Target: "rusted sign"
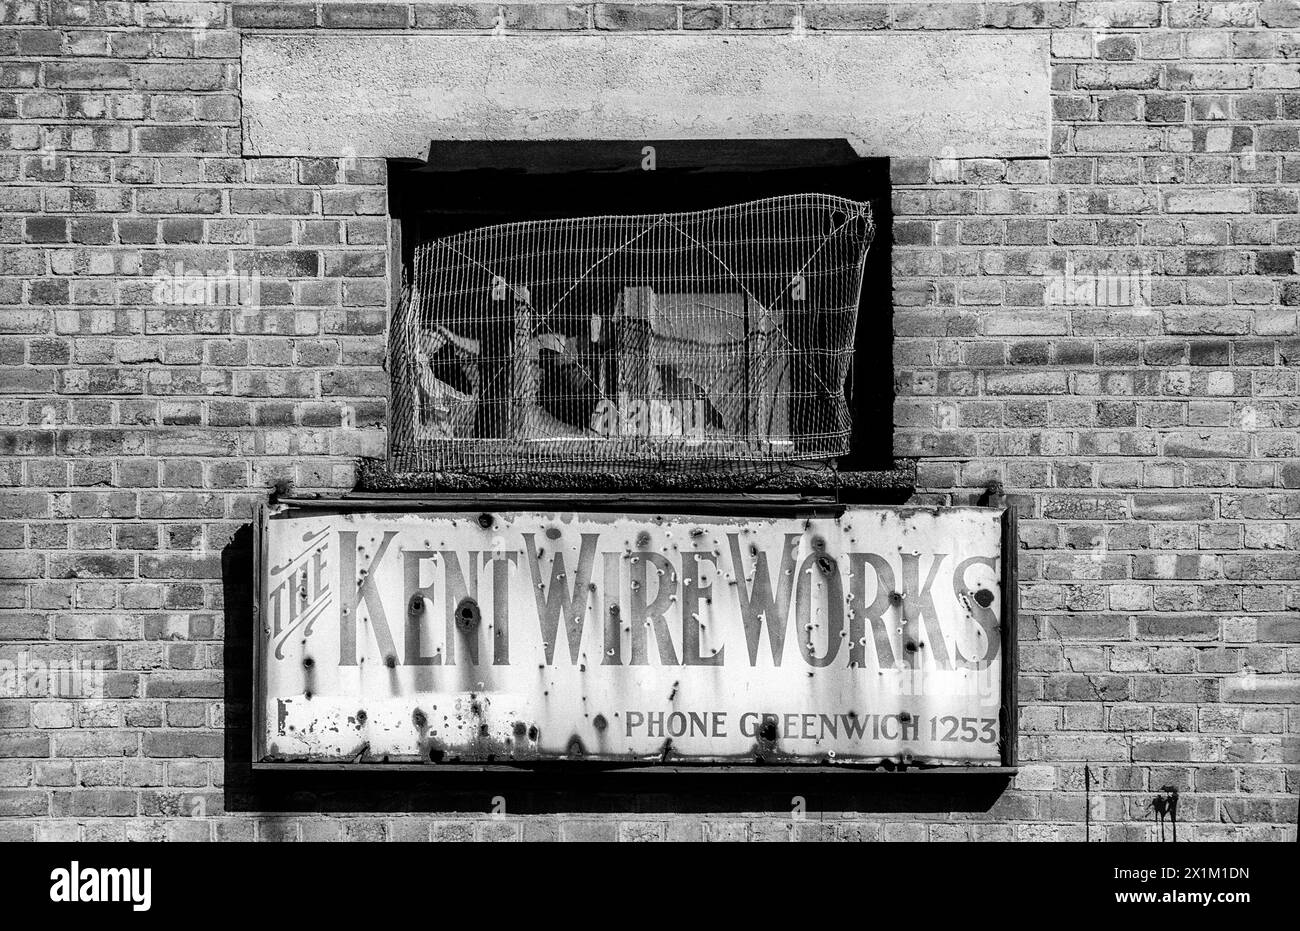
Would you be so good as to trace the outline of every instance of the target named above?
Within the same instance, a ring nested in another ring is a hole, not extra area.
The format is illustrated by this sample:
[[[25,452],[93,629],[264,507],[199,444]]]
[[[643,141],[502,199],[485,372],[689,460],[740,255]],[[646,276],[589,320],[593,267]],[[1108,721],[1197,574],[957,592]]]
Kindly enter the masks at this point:
[[[478,763],[547,760],[839,763],[896,762],[994,764],[1000,761],[1003,652],[1002,510],[847,507],[839,517],[668,516],[591,513],[369,512],[271,506],[261,526],[258,758],[267,761]]]

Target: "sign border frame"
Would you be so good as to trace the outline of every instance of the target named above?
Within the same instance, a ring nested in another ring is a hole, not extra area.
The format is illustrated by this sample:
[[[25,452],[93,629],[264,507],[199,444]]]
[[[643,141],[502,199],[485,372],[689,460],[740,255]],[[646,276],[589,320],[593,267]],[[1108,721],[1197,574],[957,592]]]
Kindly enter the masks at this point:
[[[554,510],[560,504],[575,505],[576,500],[559,501],[556,495],[393,494],[330,498],[287,497],[256,504],[253,522],[251,765],[253,772],[291,771],[376,773],[417,772],[429,774],[506,773],[525,775],[562,771],[632,774],[707,773],[828,774],[979,774],[1012,777],[1018,772],[1019,711],[1018,668],[1019,627],[1018,516],[1013,503],[1002,505],[1002,635],[999,764],[922,764],[889,768],[882,764],[820,763],[778,764],[755,762],[677,761],[670,764],[600,761],[544,760],[497,763],[397,763],[325,761],[275,761],[265,758],[265,670],[262,660],[262,607],[267,588],[266,532],[272,504],[307,510],[322,509],[357,513],[386,510],[432,513],[451,510],[521,510],[536,507]],[[584,498],[582,511],[606,511],[635,504],[641,513],[656,513],[688,506],[695,513],[736,514],[738,508],[756,516],[834,516],[849,504],[832,498],[794,495],[713,495],[703,501],[687,497],[652,500],[637,494],[599,494]]]

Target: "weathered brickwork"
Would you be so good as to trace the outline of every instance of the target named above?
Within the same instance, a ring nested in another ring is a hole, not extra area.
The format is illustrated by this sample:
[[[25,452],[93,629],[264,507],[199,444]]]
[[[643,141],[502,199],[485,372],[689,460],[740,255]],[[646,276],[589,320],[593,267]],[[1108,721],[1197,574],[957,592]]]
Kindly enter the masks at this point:
[[[1083,839],[1158,840],[1153,798],[1177,788],[1180,839],[1292,840],[1300,753],[1300,277],[1300,1],[567,4],[132,2],[0,1],[0,659],[101,664],[105,698],[28,696],[0,701],[0,839],[537,839],[700,840]],[[894,163],[895,453],[919,459],[919,501],[970,503],[996,481],[1022,515],[1021,773],[985,806],[909,810],[879,797],[853,811],[676,813],[667,807],[630,814],[513,814],[405,812],[253,811],[227,803],[227,664],[233,655],[225,600],[248,593],[232,558],[255,504],[277,483],[323,493],[351,488],[357,457],[385,454],[385,329],[390,297],[384,162],[357,158],[241,159],[240,34],[260,30],[602,30],[1040,30],[1050,34],[1054,114],[1049,160],[898,159]],[[158,301],[157,287],[180,266],[188,273],[231,270],[259,279],[258,308]]]

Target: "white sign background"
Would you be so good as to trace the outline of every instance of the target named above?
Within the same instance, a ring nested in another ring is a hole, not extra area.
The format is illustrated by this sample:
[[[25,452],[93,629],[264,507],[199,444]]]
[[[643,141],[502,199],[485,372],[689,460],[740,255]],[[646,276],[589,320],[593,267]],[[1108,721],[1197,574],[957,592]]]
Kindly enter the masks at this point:
[[[268,508],[263,528],[260,664],[263,760],[505,762],[556,758],[640,761],[926,762],[995,764],[1000,760],[1002,509],[848,507],[839,518],[670,516],[587,513],[345,512],[277,505]]]

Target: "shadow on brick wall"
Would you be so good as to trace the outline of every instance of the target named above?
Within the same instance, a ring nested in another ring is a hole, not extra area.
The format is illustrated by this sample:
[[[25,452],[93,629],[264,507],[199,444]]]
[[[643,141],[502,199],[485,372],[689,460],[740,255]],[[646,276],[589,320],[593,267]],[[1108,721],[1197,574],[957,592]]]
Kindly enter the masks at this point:
[[[971,773],[876,773],[764,771],[750,767],[724,772],[673,772],[637,774],[591,770],[591,764],[548,764],[540,768],[508,772],[484,772],[432,767],[419,772],[254,771],[252,765],[253,657],[253,537],[251,525],[241,528],[221,554],[225,611],[225,810],[230,813],[378,813],[489,812],[499,796],[513,815],[568,812],[655,813],[790,812],[799,798],[810,812],[989,812],[1009,785],[1007,775]],[[1014,794],[1003,800],[1000,809],[1015,804]]]

